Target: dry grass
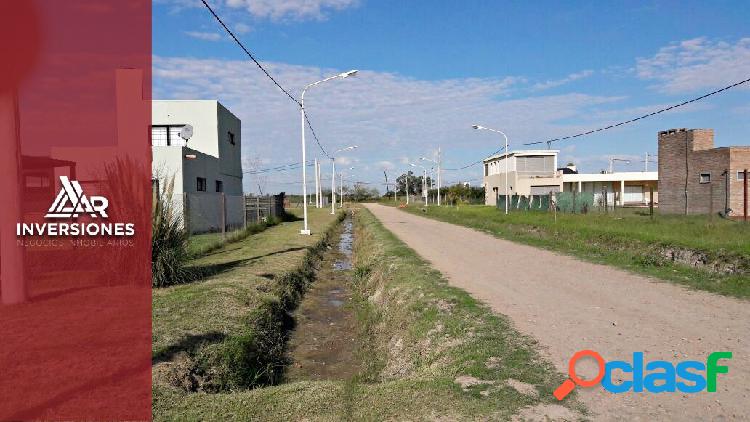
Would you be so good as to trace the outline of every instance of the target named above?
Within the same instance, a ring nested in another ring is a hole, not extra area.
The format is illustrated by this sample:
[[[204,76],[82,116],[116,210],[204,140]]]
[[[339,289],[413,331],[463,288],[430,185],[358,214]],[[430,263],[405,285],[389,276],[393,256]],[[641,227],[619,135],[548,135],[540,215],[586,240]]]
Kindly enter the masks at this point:
[[[576,400],[566,400],[564,407],[557,404],[550,393],[564,377],[537,354],[535,342],[514,330],[506,318],[494,314],[463,291],[450,287],[441,275],[390,233],[367,210],[360,210],[356,219],[355,276],[352,288],[358,298],[354,307],[358,320],[358,341],[361,347],[360,358],[368,363],[360,376],[347,381],[303,381],[224,394],[187,394],[176,389],[159,387],[155,390],[154,420],[303,420],[326,421],[357,420],[506,420],[520,413],[539,417],[539,407],[580,417],[582,409]]]

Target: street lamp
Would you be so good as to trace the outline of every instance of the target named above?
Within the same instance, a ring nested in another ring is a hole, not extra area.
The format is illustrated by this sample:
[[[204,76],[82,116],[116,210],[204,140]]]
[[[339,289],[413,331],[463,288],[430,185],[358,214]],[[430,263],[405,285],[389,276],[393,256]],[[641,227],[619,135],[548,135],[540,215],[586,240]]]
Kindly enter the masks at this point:
[[[505,177],[504,175],[505,183],[505,213],[507,216],[508,212],[509,193],[508,190],[508,176],[509,178],[508,167],[509,154],[508,147],[508,139],[507,135],[503,132],[499,130],[488,128],[480,125],[472,125],[472,128],[478,130],[486,130],[500,134],[504,137],[505,141],[505,148],[504,146],[505,156],[504,160],[505,162]]]
[[[422,187],[421,188],[422,194],[425,204],[426,206],[427,204],[427,189],[426,182],[427,174],[427,170],[424,166],[418,165],[420,164],[408,163],[413,167],[419,167],[423,169]]]
[[[343,178],[344,174],[342,171],[340,174],[340,204],[339,208],[342,208],[343,206],[344,197],[343,196]],[[355,169],[353,168],[355,167],[351,167],[347,169],[350,171]]]
[[[437,165],[437,205],[440,206],[441,204],[441,197],[440,193],[441,187],[441,152],[439,147],[438,150],[438,157],[437,161],[423,157],[420,158],[420,160],[427,161],[431,162]]]
[[[350,71],[338,74],[310,84],[304,87],[300,99],[301,133],[302,159],[302,169],[303,205],[304,227],[299,234],[307,235],[311,234],[308,224],[307,201],[306,172],[306,154],[305,131],[305,125],[306,121],[305,117],[304,98],[305,92],[310,88],[333,79],[339,78],[343,79],[355,75],[358,70],[350,70]]]
[[[353,150],[359,147],[357,145],[353,145],[348,147],[337,150],[332,154],[331,158],[332,168],[331,191],[331,215],[335,215],[335,205],[336,201],[335,192],[335,154],[345,151]]]

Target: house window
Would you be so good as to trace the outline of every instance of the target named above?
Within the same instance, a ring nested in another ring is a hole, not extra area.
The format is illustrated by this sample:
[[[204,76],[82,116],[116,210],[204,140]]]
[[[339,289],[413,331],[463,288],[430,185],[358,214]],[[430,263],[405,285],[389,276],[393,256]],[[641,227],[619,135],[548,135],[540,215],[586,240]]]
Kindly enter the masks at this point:
[[[197,191],[201,192],[205,192],[207,189],[207,183],[206,178],[198,177],[197,178]]]
[[[180,132],[185,125],[155,125],[151,127],[151,138],[152,146],[186,146],[186,141],[180,137]]]
[[[709,173],[700,173],[699,179],[699,183],[704,184],[710,183],[711,181],[711,174]]]
[[[224,191],[223,188],[223,181],[217,180],[216,179],[215,184],[216,192],[220,192],[219,193]]]
[[[737,171],[737,181],[744,181],[745,179],[745,175],[744,170],[740,171]]]
[[[25,175],[25,187],[34,189],[50,188],[50,180],[48,176],[41,174],[35,175]]]
[[[227,137],[228,141],[231,145],[235,145],[235,134],[230,131],[226,133],[229,135]]]

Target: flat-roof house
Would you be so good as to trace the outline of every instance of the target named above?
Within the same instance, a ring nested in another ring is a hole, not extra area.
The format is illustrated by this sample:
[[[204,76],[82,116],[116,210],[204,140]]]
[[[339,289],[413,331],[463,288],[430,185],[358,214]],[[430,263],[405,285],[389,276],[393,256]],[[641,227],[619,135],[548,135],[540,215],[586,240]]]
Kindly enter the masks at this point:
[[[558,192],[561,188],[561,179],[557,172],[557,158],[559,151],[555,150],[525,150],[499,154],[483,159],[484,169],[485,205],[496,205],[496,195],[516,195],[547,194],[551,191]]]
[[[186,219],[191,232],[221,231],[222,222],[227,228],[241,226],[244,222],[244,202],[242,182],[241,145],[241,121],[217,100],[154,100],[152,104],[152,116],[151,137],[153,158],[152,171],[155,180],[162,185],[174,175],[174,195],[176,200],[181,202],[182,208],[189,211]],[[179,133],[187,125],[193,126],[193,134],[187,141]]]
[[[657,195],[658,172],[578,173],[573,167],[557,168],[559,150],[523,150],[492,156],[484,160],[485,205],[496,205],[497,195],[506,195],[506,163],[507,167],[507,194],[524,196],[549,194],[551,192],[592,192],[596,203],[606,192],[609,204],[634,205],[648,204],[651,188],[655,191],[654,202],[658,202]]]

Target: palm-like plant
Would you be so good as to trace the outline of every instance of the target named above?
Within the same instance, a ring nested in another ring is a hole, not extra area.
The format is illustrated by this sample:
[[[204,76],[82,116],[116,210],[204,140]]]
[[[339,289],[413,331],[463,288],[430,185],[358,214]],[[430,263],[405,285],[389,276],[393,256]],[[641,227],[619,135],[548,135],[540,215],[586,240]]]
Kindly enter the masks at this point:
[[[174,176],[172,176],[164,188],[154,192],[152,211],[152,287],[162,287],[183,282],[189,276],[185,265],[189,257],[187,245],[188,236],[183,224],[183,219],[177,211],[173,196],[174,188]]]

